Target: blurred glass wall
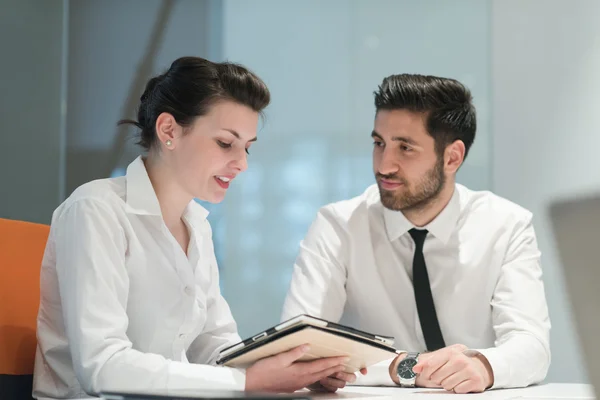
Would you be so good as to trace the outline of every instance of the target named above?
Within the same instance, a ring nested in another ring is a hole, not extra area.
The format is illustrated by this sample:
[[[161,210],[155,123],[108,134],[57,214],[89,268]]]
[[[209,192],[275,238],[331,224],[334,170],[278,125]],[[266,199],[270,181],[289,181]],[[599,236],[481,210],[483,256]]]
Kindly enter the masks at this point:
[[[31,87],[25,90],[5,79],[6,90],[24,97],[20,103],[5,101],[16,110],[27,110],[27,99],[37,99],[35,82],[48,85],[47,102],[38,106],[49,116],[23,118],[30,142],[42,139],[38,152],[51,161],[38,156],[29,162],[34,193],[47,194],[43,201],[18,203],[17,197],[34,198],[13,189],[15,200],[2,209],[11,211],[3,216],[49,222],[52,210],[78,186],[90,180],[123,174],[127,165],[141,152],[135,144],[134,129],[115,126],[118,119],[135,117],[136,105],[148,78],[165,70],[176,57],[193,54],[217,61],[226,60],[243,63],[264,79],[272,91],[272,101],[259,130],[259,141],[252,147],[248,171],[235,180],[223,204],[208,205],[224,294],[230,304],[243,337],[278,322],[299,244],[321,205],[358,195],[374,182],[371,164],[372,141],[370,137],[374,115],[373,92],[386,75],[407,72],[442,75],[459,79],[473,91],[479,117],[478,137],[467,161],[460,173],[460,181],[477,190],[491,187],[490,118],[490,0],[425,0],[252,0],[127,0],[81,1],[55,0],[48,2],[1,0],[13,13],[2,18],[15,22],[24,15],[43,28],[20,38],[33,43],[44,38],[48,45],[28,48],[29,63],[38,62],[41,73],[31,77]],[[7,170],[19,160],[5,158]],[[30,213],[32,203],[39,204],[38,213]],[[43,14],[53,15],[55,19],[39,20]],[[18,164],[24,172],[29,166]]]
[[[191,55],[243,63],[263,77],[274,96],[251,152],[248,171],[235,180],[223,204],[208,205],[221,273],[221,285],[244,337],[277,323],[300,241],[321,205],[361,194],[374,181],[371,168],[373,92],[386,75],[407,72],[442,75],[459,79],[472,90],[478,113],[478,131],[475,144],[459,174],[459,181],[474,189],[490,189],[532,211],[541,251],[545,283],[553,328],[551,334],[553,362],[547,380],[553,382],[580,382],[586,380],[563,280],[564,269],[557,259],[546,215],[547,204],[556,196],[600,187],[596,153],[599,144],[597,109],[600,90],[598,46],[600,3],[596,0],[295,0],[113,0],[91,1],[52,0],[0,0],[0,120],[0,217],[49,223],[52,212],[76,187],[90,180],[123,174],[125,168],[140,152],[130,127],[115,127],[120,118],[132,118],[147,79],[165,70],[176,57]]]
[[[277,321],[299,245],[319,207],[327,203],[359,195],[374,182],[371,159],[374,110],[373,93],[386,75],[406,72],[441,75],[458,79],[472,89],[478,113],[479,127],[474,147],[460,173],[459,180],[472,188],[487,189],[491,186],[489,114],[490,104],[489,81],[490,5],[488,1],[338,0],[259,0],[247,2],[234,0],[222,2],[222,59],[244,62],[263,77],[272,91],[273,101],[267,112],[267,118],[249,158],[249,168],[232,187],[219,211],[220,224],[214,223],[221,264],[222,286],[243,334],[252,334]]]
[[[134,117],[136,104],[148,78],[163,71],[177,56],[196,55],[219,61],[226,60],[243,63],[264,79],[272,91],[272,102],[261,124],[258,143],[252,147],[248,171],[236,179],[222,205],[204,204],[209,209],[224,294],[231,306],[242,336],[253,334],[278,321],[298,247],[320,205],[358,195],[374,182],[371,164],[372,141],[370,137],[374,115],[373,92],[386,75],[405,72],[442,75],[459,79],[472,90],[478,112],[478,136],[458,179],[472,188],[487,189],[491,187],[490,118],[490,1],[475,0],[446,1],[378,0],[294,0],[212,1],[108,0],[100,2],[65,2],[68,13],[66,29],[66,136],[64,197],[81,184],[92,179],[123,174],[128,163],[139,154],[132,128],[115,126],[118,119]]]

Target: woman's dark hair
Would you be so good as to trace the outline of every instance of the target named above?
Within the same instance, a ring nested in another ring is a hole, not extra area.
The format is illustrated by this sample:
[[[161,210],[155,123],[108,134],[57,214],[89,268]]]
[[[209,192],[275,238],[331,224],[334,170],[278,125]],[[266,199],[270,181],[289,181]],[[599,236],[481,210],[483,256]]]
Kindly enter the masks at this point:
[[[377,111],[384,109],[386,110],[403,109],[410,111],[424,113],[426,117],[426,128],[429,134],[434,138],[437,155],[442,155],[446,146],[459,139],[465,144],[465,159],[474,140],[476,131],[476,114],[470,91],[462,84],[454,79],[414,74],[400,74],[386,77],[375,93],[375,105]]]
[[[161,113],[165,112],[170,113],[181,126],[190,126],[196,118],[207,114],[211,106],[220,101],[231,101],[247,106],[260,114],[266,108],[270,101],[270,94],[266,85],[260,78],[243,66],[229,62],[217,63],[198,57],[183,57],[174,61],[166,72],[149,80],[141,97],[136,120],[121,120],[118,124],[131,124],[137,126],[141,131],[138,143],[148,151],[158,139],[155,130],[156,120]]]

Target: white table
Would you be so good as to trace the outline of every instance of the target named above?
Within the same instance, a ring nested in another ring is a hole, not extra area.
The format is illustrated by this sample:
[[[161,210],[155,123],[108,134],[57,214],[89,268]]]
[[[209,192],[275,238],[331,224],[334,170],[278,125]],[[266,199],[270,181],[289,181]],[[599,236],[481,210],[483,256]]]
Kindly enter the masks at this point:
[[[462,395],[435,389],[413,389],[389,387],[364,387],[350,386],[334,394],[310,394],[317,399],[341,399],[350,398],[354,400],[377,400],[407,398],[411,400],[466,400],[479,400],[483,399],[500,400],[516,399],[523,400],[589,400],[594,399],[594,392],[591,385],[579,384],[545,384],[521,389],[506,389],[490,390],[483,393]]]
[[[492,390],[477,394],[456,394],[436,389],[412,389],[393,387],[370,387],[350,386],[335,393],[320,393],[310,392],[311,396],[318,400],[331,399],[374,400],[396,399],[425,400],[506,400],[594,400],[594,392],[591,385],[581,384],[544,384],[521,389],[504,389]]]

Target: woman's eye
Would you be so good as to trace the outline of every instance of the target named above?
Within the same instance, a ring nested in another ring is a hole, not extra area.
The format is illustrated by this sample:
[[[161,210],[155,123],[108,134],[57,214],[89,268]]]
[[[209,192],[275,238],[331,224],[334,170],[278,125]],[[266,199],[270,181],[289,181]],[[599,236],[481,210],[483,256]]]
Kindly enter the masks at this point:
[[[218,145],[223,148],[230,148],[231,146],[231,144],[223,142],[219,140],[217,140]]]

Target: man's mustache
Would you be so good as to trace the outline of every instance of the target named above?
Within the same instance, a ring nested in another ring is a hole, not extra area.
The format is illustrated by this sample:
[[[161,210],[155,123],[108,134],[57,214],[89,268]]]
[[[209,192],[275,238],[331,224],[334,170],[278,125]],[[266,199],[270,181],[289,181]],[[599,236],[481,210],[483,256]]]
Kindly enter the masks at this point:
[[[405,181],[396,174],[384,174],[376,173],[376,179],[379,180],[383,179],[392,181],[400,183],[405,184]]]

